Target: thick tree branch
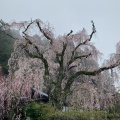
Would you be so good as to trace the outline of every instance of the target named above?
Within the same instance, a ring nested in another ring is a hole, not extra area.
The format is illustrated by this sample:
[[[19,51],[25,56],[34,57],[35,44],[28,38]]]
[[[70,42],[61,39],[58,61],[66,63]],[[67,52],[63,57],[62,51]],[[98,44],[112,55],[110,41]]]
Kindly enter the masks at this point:
[[[61,53],[56,54],[56,58],[60,66],[59,68],[59,72],[58,77],[60,80],[58,81],[61,81],[63,77],[64,65],[63,66],[64,59],[65,51],[67,47],[67,44],[65,43],[63,43],[63,49]]]
[[[103,67],[98,69],[99,70],[89,71],[79,71],[74,74],[68,78],[67,82],[65,86],[64,91],[65,91],[69,90],[71,86],[75,79],[76,78],[81,75],[85,75],[94,76],[102,72],[103,71],[115,68],[116,67],[119,65],[120,65],[120,61],[119,59],[116,63],[107,67]]]
[[[40,60],[44,63],[45,73],[43,74],[48,75],[49,75],[48,64],[47,60],[45,59],[41,53],[37,53],[40,55],[33,55],[33,54],[28,51],[30,50],[25,49],[25,50],[29,55],[31,58],[35,58],[42,59]]]
[[[44,58],[42,53],[40,53],[38,47],[31,42],[30,39],[29,39],[26,37],[24,38],[28,41],[24,47],[24,50],[28,53],[30,57],[35,58],[41,59],[42,63],[43,62],[45,70],[45,74],[44,72],[45,75],[49,75],[49,73],[48,66],[49,68],[47,60]],[[29,51],[26,47],[28,43],[31,44],[33,44],[35,49],[37,50],[38,55],[34,55],[31,53]]]

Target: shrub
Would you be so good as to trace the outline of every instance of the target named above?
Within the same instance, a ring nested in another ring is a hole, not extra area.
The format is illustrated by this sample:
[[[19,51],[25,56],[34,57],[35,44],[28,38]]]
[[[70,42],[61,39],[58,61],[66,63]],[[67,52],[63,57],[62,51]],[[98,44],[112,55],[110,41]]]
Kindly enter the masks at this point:
[[[84,112],[78,111],[71,111],[63,112],[56,109],[50,104],[38,103],[37,103],[33,101],[32,102],[23,104],[22,106],[19,106],[19,114],[20,112],[22,116],[20,120],[119,120],[120,118],[119,113],[108,113],[105,111],[82,111]],[[10,119],[12,119],[15,113],[15,111],[11,111],[10,117],[11,115]]]
[[[21,107],[22,111],[22,120],[25,120],[29,118],[31,120],[49,120],[49,115],[52,115],[50,114],[55,113],[55,108],[53,107],[49,104],[39,103],[37,103],[33,101],[31,102],[26,104]]]

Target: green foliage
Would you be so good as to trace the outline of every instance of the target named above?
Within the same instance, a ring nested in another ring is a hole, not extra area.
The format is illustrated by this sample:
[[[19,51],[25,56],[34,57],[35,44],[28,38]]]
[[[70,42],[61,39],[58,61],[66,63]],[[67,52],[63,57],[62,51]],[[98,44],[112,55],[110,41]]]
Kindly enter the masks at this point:
[[[120,118],[120,105],[115,105],[115,109],[110,109],[109,112],[103,111],[88,111],[72,110],[64,112],[58,110],[51,106],[51,104],[37,103],[33,101],[32,102],[24,104],[21,106],[19,106],[19,112],[20,114],[21,112],[22,116],[21,120],[119,120]],[[15,112],[16,110],[12,111],[11,110],[10,119],[12,119],[14,117],[15,120],[15,114],[16,114]]]
[[[23,115],[22,120],[30,119],[31,120],[107,120],[107,112],[103,111],[87,111],[83,112],[77,111],[72,111],[62,112],[56,109],[49,104],[45,104],[41,103],[39,104],[35,102],[30,102],[32,103],[29,103],[21,107]]]
[[[108,118],[119,118],[120,120],[120,104],[116,104],[111,107],[109,107],[108,114]]]
[[[114,113],[112,114],[116,113],[120,114],[120,104],[116,104],[114,105],[110,108],[109,109],[109,113]]]
[[[2,68],[7,68],[7,62],[10,56],[10,54],[2,53],[0,53],[0,63],[2,66]]]

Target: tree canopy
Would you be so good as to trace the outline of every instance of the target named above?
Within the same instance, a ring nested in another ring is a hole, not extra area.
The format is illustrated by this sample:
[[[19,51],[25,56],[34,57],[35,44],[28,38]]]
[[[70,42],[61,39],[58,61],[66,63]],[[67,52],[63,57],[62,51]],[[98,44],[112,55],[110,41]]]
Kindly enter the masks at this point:
[[[36,58],[42,61],[42,63],[44,67],[44,74],[43,76],[44,80],[44,84],[46,88],[51,101],[59,108],[63,105],[62,104],[66,102],[67,97],[69,94],[71,90],[71,88],[76,79],[82,75],[89,76],[95,76],[99,74],[103,71],[115,68],[115,67],[119,66],[120,62],[119,54],[113,54],[112,56],[103,67],[99,68],[99,66],[94,62],[99,58],[100,54],[100,53],[92,43],[91,41],[93,36],[96,32],[96,29],[93,21],[91,21],[92,25],[92,31],[90,35],[87,35],[87,33],[85,29],[74,34],[72,30],[67,34],[66,34],[56,37],[55,36],[49,24],[45,25],[41,20],[37,19],[33,21],[17,23],[17,22],[12,23],[10,27],[14,27],[17,26],[18,28],[22,28],[23,38],[23,39],[27,40],[25,45],[23,45],[23,50],[32,58]],[[38,36],[33,36],[29,34],[31,28],[35,28],[40,32]],[[38,44],[35,41],[34,37],[41,40],[45,40],[49,41],[46,45],[46,46]],[[91,62],[87,63],[87,61],[91,61]],[[31,51],[31,47],[33,48]],[[84,65],[83,63],[84,60]],[[93,61],[93,66],[92,63]]]

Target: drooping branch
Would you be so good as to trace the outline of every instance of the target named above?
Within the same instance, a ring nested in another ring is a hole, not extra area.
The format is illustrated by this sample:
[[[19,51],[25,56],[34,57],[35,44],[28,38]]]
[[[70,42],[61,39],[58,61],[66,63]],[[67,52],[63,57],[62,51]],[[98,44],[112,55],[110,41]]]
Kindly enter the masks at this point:
[[[49,40],[50,40],[50,44],[54,43],[53,42],[53,39],[48,36],[41,27],[39,22],[37,20],[36,22],[37,24],[41,33],[43,33],[44,36]]]

